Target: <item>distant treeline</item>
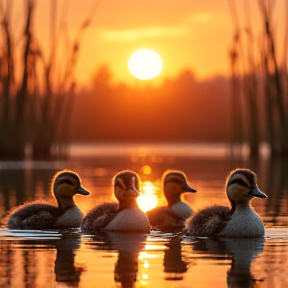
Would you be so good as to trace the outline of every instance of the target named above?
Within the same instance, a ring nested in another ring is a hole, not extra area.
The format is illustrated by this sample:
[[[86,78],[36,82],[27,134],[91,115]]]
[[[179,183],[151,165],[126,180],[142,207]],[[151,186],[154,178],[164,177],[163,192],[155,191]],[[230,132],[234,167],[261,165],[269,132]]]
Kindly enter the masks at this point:
[[[144,86],[138,88],[127,86],[123,84],[115,85],[111,84],[111,79],[108,67],[101,67],[96,76],[92,87],[75,95],[75,103],[72,120],[72,140],[77,141],[183,141],[204,141],[221,142],[229,140],[229,82],[227,78],[219,77],[199,82],[190,71],[183,71],[174,79],[166,79],[160,87]]]

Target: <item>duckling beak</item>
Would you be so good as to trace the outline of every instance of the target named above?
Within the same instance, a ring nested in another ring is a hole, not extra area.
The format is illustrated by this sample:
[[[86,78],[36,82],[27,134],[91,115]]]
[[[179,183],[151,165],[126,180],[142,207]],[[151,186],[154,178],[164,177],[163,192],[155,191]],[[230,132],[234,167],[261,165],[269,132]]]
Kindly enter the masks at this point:
[[[131,177],[131,179],[129,179],[129,183],[127,183],[125,191],[123,195],[126,197],[135,197],[139,196],[139,192],[137,188],[134,186],[136,185],[135,181],[136,181],[135,177]]]
[[[250,192],[249,190],[248,194],[254,197],[261,198],[268,198],[268,196],[264,193],[261,191],[260,190],[258,187],[253,188]]]
[[[129,189],[125,190],[125,191],[123,195],[126,197],[138,197],[139,195],[139,191],[135,189]]]
[[[194,193],[198,191],[196,190],[190,186],[186,183],[186,187],[185,185],[184,190],[186,192],[193,192]]]
[[[79,194],[86,196],[90,194],[88,191],[81,186],[79,185],[76,189],[76,193]]]

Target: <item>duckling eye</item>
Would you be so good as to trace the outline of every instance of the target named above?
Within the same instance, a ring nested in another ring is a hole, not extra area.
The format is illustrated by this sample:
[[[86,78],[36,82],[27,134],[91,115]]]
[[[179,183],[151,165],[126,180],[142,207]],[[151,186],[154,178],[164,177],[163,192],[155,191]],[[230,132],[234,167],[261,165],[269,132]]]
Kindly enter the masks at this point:
[[[75,184],[70,180],[68,179],[64,179],[60,181],[59,180],[59,184],[64,184],[65,183],[71,185]]]
[[[168,183],[174,183],[180,185],[178,184],[183,184],[183,181],[181,179],[175,178],[169,178],[171,179],[167,179],[164,184],[166,185]]]
[[[182,181],[178,179],[174,179],[173,182],[177,184],[181,184],[182,182]]]
[[[245,187],[250,188],[250,186],[245,182],[241,179],[237,178],[239,179],[233,179],[229,184],[229,186],[233,184],[238,184]]]

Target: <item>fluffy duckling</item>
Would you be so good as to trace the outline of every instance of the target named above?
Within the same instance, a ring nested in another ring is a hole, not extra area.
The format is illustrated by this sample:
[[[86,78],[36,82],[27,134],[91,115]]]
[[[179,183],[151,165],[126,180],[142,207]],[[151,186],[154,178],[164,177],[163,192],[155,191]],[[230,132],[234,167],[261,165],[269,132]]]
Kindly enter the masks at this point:
[[[29,203],[26,203],[18,207],[10,214],[7,222],[8,228],[17,229],[17,228],[32,229],[45,229],[76,228],[80,227],[83,218],[83,214],[73,201],[73,197],[75,194],[88,195],[90,193],[81,186],[80,177],[74,172],[67,170],[62,170],[55,174],[53,178],[51,187],[58,204],[58,206],[43,202],[37,201]]]
[[[150,224],[144,212],[139,209],[136,200],[139,195],[140,179],[136,173],[131,171],[122,171],[115,175],[113,180],[114,190],[114,194],[118,202],[108,202],[100,204],[91,209],[84,218],[81,227],[82,231],[97,231],[101,230],[121,232],[137,232],[146,233],[150,232]]]
[[[268,198],[265,194],[258,189],[257,184],[257,178],[255,173],[248,169],[236,169],[228,175],[226,183],[226,190],[227,196],[231,204],[231,208],[217,205],[206,208],[196,213],[192,218],[187,221],[187,234],[194,236],[209,236],[232,237],[260,237],[264,236],[265,231],[263,223],[260,218],[250,205],[250,201],[255,197],[262,198]]]
[[[146,214],[152,227],[161,231],[166,232],[174,232],[183,229],[185,226],[185,221],[191,216],[193,211],[189,205],[181,200],[181,195],[186,192],[196,192],[196,190],[189,186],[185,173],[178,171],[168,171],[163,174],[162,180],[162,188],[167,202],[167,206],[163,206],[157,207],[151,210],[146,212]]]

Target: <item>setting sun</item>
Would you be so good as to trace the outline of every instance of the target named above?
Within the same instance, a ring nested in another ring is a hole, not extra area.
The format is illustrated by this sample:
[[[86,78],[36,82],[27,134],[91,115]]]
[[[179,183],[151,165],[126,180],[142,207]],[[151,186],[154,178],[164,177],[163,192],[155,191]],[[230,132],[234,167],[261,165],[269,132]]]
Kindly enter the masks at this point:
[[[152,50],[148,49],[143,49],[137,51],[132,54],[128,62],[128,68],[131,74],[136,78],[142,80],[147,80],[152,79],[158,76],[161,72],[163,67],[163,63],[161,58],[158,53]]]

